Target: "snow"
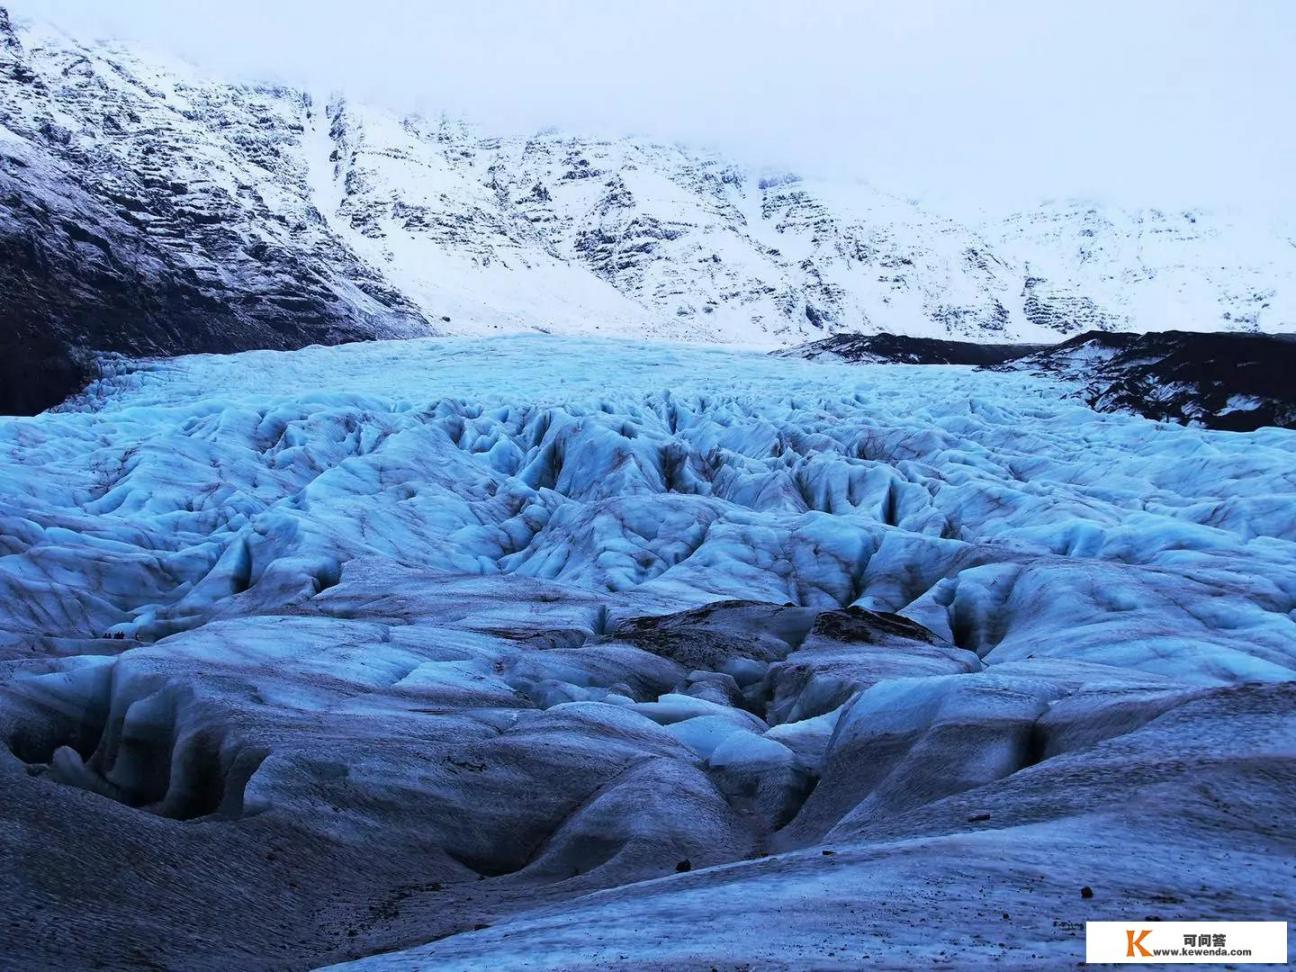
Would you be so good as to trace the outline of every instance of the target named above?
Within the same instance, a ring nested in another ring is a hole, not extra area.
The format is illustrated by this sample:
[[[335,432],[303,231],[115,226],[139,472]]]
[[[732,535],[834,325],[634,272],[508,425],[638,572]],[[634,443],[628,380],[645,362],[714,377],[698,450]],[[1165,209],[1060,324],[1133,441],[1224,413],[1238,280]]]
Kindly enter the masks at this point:
[[[1277,806],[1287,806],[1296,670],[1296,431],[1225,433],[1091,411],[1063,397],[1058,382],[1024,373],[810,362],[730,348],[537,335],[490,339],[442,338],[122,363],[61,409],[0,426],[0,764],[14,820],[43,828],[44,872],[66,889],[132,872],[118,852],[123,832],[160,848],[156,860],[241,860],[214,896],[195,868],[148,871],[160,900],[216,900],[202,923],[178,917],[143,929],[128,892],[83,940],[104,955],[143,940],[164,965],[215,934],[235,965],[322,964],[379,952],[368,967],[573,967],[625,957],[649,968],[740,958],[773,966],[926,963],[961,936],[968,956],[1024,968],[1075,961],[1080,938],[1055,922],[1126,913],[1254,918],[1291,909],[1290,839],[1271,830]],[[5,867],[7,900],[29,900],[30,872]],[[254,904],[284,893],[286,936]],[[1210,891],[1176,906],[1148,902],[1185,884]],[[89,865],[71,847],[104,848]],[[1081,905],[1080,884],[1103,894]]]
[[[1060,199],[981,229],[997,253],[1038,282],[1030,288],[1082,318],[1072,330],[1203,331],[1228,330],[1278,332],[1290,329],[1296,309],[1285,281],[1291,276],[1291,214],[1230,209],[1123,209],[1093,201]],[[1088,314],[1077,300],[1092,302]]]
[[[1226,401],[1225,408],[1220,411],[1221,415],[1242,411],[1252,411],[1262,406],[1264,402],[1256,396],[1240,394],[1230,395]]]
[[[172,273],[201,282],[206,297],[238,307],[252,293],[262,314],[310,296],[322,339],[340,332],[345,337],[525,333],[643,337],[781,347],[838,333],[887,333],[997,341],[1047,341],[1089,329],[1287,331],[1296,330],[1296,270],[1290,222],[1226,212],[1133,210],[1080,202],[1055,203],[980,226],[964,225],[863,181],[761,176],[760,160],[733,160],[708,149],[560,131],[502,139],[456,119],[398,115],[345,97],[271,84],[232,83],[144,50],[78,41],[38,25],[18,24],[4,55],[22,70],[0,73],[0,121],[9,155],[24,162],[10,173],[25,203],[66,217],[74,229],[148,261],[149,280]],[[211,348],[193,335],[158,335],[137,347]],[[283,320],[255,335],[262,347],[285,341]],[[15,235],[32,231],[22,209],[10,206]],[[76,240],[60,241],[47,228],[45,246],[75,253]]]

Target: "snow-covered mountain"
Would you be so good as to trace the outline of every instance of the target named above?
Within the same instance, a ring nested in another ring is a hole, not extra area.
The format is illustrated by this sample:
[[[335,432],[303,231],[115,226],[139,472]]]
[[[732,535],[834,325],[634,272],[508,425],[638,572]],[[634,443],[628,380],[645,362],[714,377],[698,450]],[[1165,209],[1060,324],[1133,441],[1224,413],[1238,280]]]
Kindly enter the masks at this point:
[[[1089,919],[1286,920],[1296,904],[1290,812],[1296,791],[1296,429],[1289,383],[1292,340],[1246,334],[1110,334],[1103,327],[1287,328],[1291,240],[1201,217],[1053,208],[975,230],[869,188],[752,171],[712,154],[629,139],[491,138],[455,122],[398,117],[315,92],[213,81],[184,66],[12,24],[0,10],[0,410],[54,408],[0,424],[0,967],[238,970],[493,968],[1062,968],[1078,964]]]
[[[338,239],[312,203],[302,142],[308,104],[300,94],[279,89],[254,89],[201,82],[182,66],[146,63],[124,51],[86,48],[39,26],[17,32],[0,10],[0,280],[5,299],[5,354],[0,357],[0,412],[44,407],[81,385],[87,374],[83,351],[111,351],[136,355],[278,347],[430,332],[424,314]]]
[[[1154,331],[1172,330],[1281,332],[1296,329],[1296,227],[1287,216],[1183,210],[1130,210],[1075,201],[1050,203],[981,228],[998,253],[1023,275],[1024,313],[1037,325],[1068,335],[1087,330]]]
[[[286,347],[415,334],[544,331],[785,345],[849,330],[991,340],[1049,340],[1084,329],[1289,329],[1296,325],[1291,235],[1221,224],[1205,214],[1130,214],[1082,207],[1054,207],[974,229],[862,184],[826,182],[746,168],[713,153],[631,139],[594,139],[547,131],[530,138],[492,138],[460,122],[399,116],[322,93],[214,80],[190,67],[117,45],[86,45],[42,25],[15,25],[0,11],[0,270],[8,317],[0,412],[50,405],[85,381],[87,351],[148,354]]]

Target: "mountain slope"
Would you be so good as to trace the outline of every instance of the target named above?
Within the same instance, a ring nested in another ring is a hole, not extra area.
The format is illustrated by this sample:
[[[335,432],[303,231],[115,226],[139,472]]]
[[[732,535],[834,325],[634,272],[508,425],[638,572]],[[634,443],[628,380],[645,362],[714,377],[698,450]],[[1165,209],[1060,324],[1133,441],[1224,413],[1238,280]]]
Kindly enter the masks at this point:
[[[489,138],[458,122],[393,117],[336,99],[327,106],[328,133],[315,135],[316,198],[340,236],[417,302],[441,310],[455,332],[484,332],[535,328],[560,332],[647,334],[678,339],[779,344],[890,320],[901,330],[970,336],[1031,327],[1012,311],[1015,277],[971,231],[864,186],[813,184],[791,174],[761,177],[716,155],[629,139],[584,139],[549,132],[525,139]]]
[[[270,348],[432,332],[422,312],[340,244],[308,201],[300,145],[301,120],[311,107],[299,94],[277,88],[206,87],[178,67],[165,72],[122,51],[94,51],[39,29],[18,34],[0,11],[0,282],[7,300],[1,411],[30,410],[52,404],[80,385],[86,373],[83,349],[141,355]]]
[[[35,411],[58,401],[92,374],[94,354],[171,355],[445,333],[485,334],[531,330],[786,346],[850,331],[998,342],[1045,341],[1086,329],[1290,329],[1295,323],[1291,235],[1214,224],[1202,213],[1185,230],[1174,218],[1055,206],[975,230],[859,183],[833,183],[751,171],[715,154],[631,139],[582,138],[550,132],[527,138],[492,138],[460,123],[401,116],[282,86],[224,83],[178,64],[114,45],[85,45],[39,25],[15,27],[0,11],[0,275],[7,304],[0,371],[0,412]]]
[[[997,250],[1023,272],[1024,313],[1034,324],[1067,335],[1089,330],[1285,331],[1296,327],[1296,227],[1278,216],[1262,218],[1200,210],[1165,211],[1153,208],[1133,210],[1074,201],[1049,203],[982,228]]]

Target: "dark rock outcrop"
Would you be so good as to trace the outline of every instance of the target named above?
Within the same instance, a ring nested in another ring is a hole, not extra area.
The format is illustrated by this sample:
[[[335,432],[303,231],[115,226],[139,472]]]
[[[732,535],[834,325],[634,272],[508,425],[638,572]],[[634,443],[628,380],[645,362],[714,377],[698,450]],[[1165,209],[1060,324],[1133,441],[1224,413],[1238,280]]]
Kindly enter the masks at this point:
[[[1082,382],[1081,398],[1099,411],[1130,411],[1158,420],[1197,424],[1231,431],[1250,431],[1265,426],[1296,427],[1296,336],[1171,331],[1143,334],[1091,332],[1001,366],[1006,369],[1029,371]]]
[[[813,360],[837,360],[855,363],[882,363],[976,365],[980,366],[995,365],[1043,350],[1047,345],[1021,344],[986,344],[881,333],[874,335],[842,334],[777,352],[777,356],[806,358]]]

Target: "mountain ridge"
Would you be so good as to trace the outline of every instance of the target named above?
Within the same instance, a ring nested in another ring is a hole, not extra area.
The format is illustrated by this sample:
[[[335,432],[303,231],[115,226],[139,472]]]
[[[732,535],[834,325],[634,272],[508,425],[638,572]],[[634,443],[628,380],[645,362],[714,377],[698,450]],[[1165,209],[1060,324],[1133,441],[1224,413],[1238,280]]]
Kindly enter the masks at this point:
[[[1292,241],[1254,233],[1239,247],[1235,230],[1197,213],[1127,212],[1063,203],[974,229],[862,184],[758,173],[717,154],[630,138],[584,138],[549,131],[527,138],[490,137],[460,122],[402,116],[283,85],[227,83],[120,45],[86,45],[39,25],[15,25],[0,11],[0,283],[8,299],[0,412],[35,411],[56,403],[93,375],[96,354],[173,355],[426,335],[543,331],[781,347],[845,332],[887,332],[942,339],[1045,343],[1088,330],[1228,329],[1281,331],[1295,327]]]

